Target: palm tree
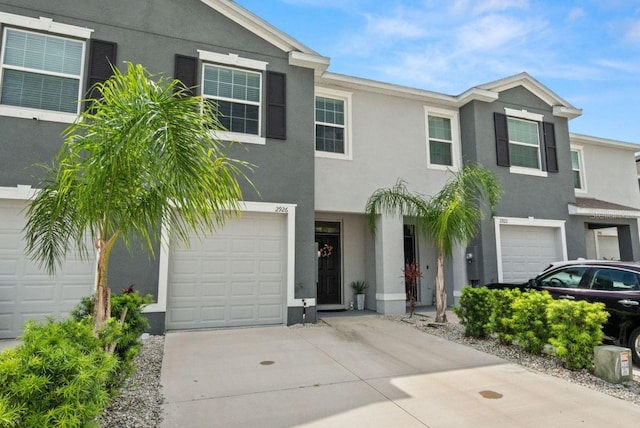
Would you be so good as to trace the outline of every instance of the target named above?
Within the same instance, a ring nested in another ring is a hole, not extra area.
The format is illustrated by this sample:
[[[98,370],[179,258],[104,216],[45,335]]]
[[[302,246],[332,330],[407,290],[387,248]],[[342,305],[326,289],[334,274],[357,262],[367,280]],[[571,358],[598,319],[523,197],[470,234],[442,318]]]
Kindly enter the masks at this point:
[[[45,166],[44,179],[28,210],[25,231],[28,254],[52,273],[74,246],[86,260],[93,253],[85,242],[87,234],[92,238],[98,253],[96,284],[95,320],[97,332],[110,316],[110,290],[107,280],[109,257],[116,241],[121,238],[127,247],[140,240],[152,255],[160,239],[161,224],[166,225],[185,243],[190,232],[203,233],[211,232],[237,213],[242,195],[238,179],[246,178],[243,171],[251,165],[226,157],[221,142],[216,139],[213,132],[221,127],[210,105],[198,97],[188,96],[188,89],[178,81],[151,75],[140,65],[128,63],[126,75],[114,67],[111,79],[93,86],[94,99],[88,100],[91,108],[82,112],[77,120],[63,132],[64,142],[53,166]]]
[[[446,297],[444,285],[444,258],[451,256],[455,245],[467,245],[476,234],[481,220],[483,203],[487,205],[493,213],[502,193],[501,187],[493,172],[481,166],[466,166],[455,174],[435,197],[428,199],[423,195],[409,192],[404,181],[398,180],[394,187],[376,190],[367,201],[366,209],[370,230],[376,234],[376,218],[379,213],[412,217],[415,221],[417,230],[434,241],[438,251],[436,277],[436,322],[446,322]]]

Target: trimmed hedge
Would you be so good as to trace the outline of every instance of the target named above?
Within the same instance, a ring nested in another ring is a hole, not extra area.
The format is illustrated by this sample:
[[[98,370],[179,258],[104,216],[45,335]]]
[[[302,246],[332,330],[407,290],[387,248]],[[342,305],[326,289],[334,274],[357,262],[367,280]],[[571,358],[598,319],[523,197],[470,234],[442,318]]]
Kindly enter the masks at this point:
[[[492,291],[492,308],[489,326],[490,331],[496,334],[499,340],[503,344],[509,344],[513,342],[515,335],[513,320],[514,311],[513,304],[516,299],[520,298],[522,293],[518,288],[513,289],[501,289]]]
[[[593,353],[594,347],[600,344],[603,336],[602,327],[609,315],[603,303],[591,303],[580,301],[554,300],[547,309],[548,318],[551,328],[551,336],[549,341],[555,348],[555,354],[563,363],[565,367],[575,370],[583,368],[593,369]]]
[[[453,308],[454,313],[458,316],[460,322],[465,328],[465,335],[480,338],[485,337],[491,332],[490,327],[490,319],[492,312],[492,295],[491,290],[483,287],[479,288],[465,287],[462,291],[460,299],[460,305]]]
[[[459,306],[454,309],[465,329],[465,335],[480,337],[495,334],[502,344],[515,343],[526,351],[535,354],[541,353],[547,344],[552,345],[554,354],[566,368],[574,370],[585,368],[592,368],[594,347],[600,344],[603,336],[602,328],[608,316],[603,304],[583,301],[554,300],[548,292],[532,290],[522,292],[516,289],[491,290],[484,287],[476,288],[470,286],[463,288]]]
[[[512,305],[513,313],[511,320],[511,326],[513,330],[514,341],[527,352],[534,354],[540,354],[544,350],[544,346],[548,343],[550,331],[547,316],[547,307],[553,300],[550,294],[545,291],[539,291],[532,290],[522,293],[519,297],[515,299]]]

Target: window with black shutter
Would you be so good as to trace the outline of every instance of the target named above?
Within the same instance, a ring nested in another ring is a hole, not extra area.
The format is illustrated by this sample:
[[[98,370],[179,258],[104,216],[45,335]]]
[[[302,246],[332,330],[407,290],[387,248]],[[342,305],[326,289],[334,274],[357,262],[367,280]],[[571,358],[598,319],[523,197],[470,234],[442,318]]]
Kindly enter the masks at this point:
[[[558,172],[557,152],[554,125],[550,122],[541,122],[542,115],[532,114],[525,111],[522,115],[517,112],[513,118],[510,114],[494,113],[494,119],[497,165],[510,167],[515,171],[525,173],[539,171]]]

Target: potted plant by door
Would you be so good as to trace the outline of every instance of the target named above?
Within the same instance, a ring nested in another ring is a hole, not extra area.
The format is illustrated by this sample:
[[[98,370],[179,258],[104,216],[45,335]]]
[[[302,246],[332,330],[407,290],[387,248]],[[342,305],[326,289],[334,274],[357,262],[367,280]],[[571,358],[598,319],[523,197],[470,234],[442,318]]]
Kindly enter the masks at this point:
[[[364,310],[365,298],[365,292],[368,286],[364,281],[351,281],[351,287],[354,291],[355,296],[356,300],[356,310]]]

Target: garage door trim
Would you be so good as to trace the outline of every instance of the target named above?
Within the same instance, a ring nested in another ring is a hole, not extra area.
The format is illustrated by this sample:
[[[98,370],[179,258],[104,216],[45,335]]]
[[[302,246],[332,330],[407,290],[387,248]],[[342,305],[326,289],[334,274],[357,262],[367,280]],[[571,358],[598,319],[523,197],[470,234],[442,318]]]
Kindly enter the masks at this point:
[[[287,232],[286,243],[286,281],[287,297],[286,301],[287,307],[292,307],[315,306],[315,299],[295,299],[295,225],[296,205],[284,203],[243,202],[240,209],[242,212],[253,213],[274,213],[286,216],[286,228]],[[169,265],[170,231],[168,225],[163,225],[162,232],[162,240],[163,244],[160,251],[159,270],[159,278],[157,302],[146,307],[144,312],[166,312],[167,308],[167,300],[169,273]],[[287,312],[285,309],[285,319]]]
[[[558,230],[561,241],[562,256],[564,261],[568,259],[565,227],[566,221],[562,220],[542,219],[537,219],[532,217],[526,218],[502,217],[494,217],[495,232],[496,240],[496,250],[498,274],[498,282],[502,282],[504,277],[503,275],[502,256],[501,226],[525,226],[538,227],[553,228]]]

